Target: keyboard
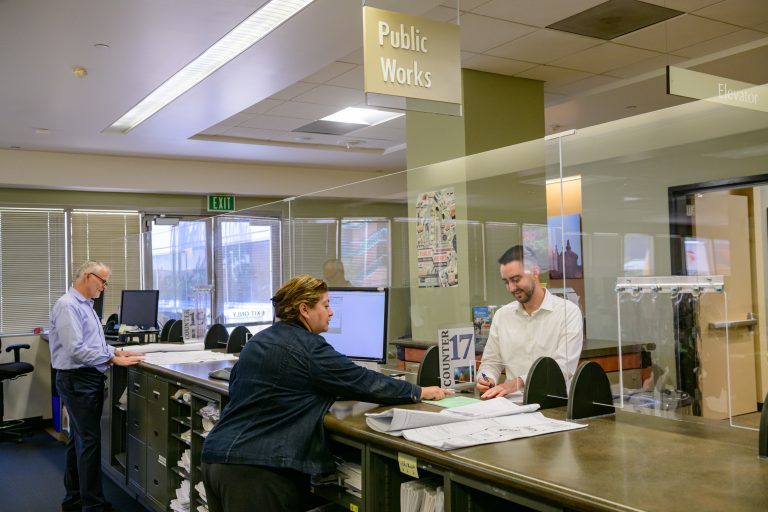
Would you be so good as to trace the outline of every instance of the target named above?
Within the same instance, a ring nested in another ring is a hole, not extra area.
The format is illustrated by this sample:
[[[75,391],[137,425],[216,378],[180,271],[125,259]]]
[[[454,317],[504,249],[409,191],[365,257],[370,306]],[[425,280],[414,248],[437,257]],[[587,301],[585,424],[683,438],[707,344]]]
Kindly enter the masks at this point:
[[[224,368],[216,370],[209,372],[208,376],[213,379],[228,381],[230,380],[230,376],[232,367],[227,367],[229,368]]]

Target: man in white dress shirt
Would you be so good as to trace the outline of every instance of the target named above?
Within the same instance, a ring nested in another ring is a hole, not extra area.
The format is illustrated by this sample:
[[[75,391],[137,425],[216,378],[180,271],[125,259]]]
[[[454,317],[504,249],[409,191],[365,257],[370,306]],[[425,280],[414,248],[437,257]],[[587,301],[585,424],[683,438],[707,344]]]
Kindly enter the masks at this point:
[[[493,318],[487,343],[484,350],[476,386],[484,398],[502,396],[524,389],[528,371],[535,361],[542,356],[552,357],[559,364],[567,384],[573,376],[577,368],[583,344],[583,323],[580,309],[572,302],[555,296],[540,285],[539,278],[540,269],[533,252],[519,244],[507,250],[499,259],[501,277],[507,288],[516,300],[498,309]],[[499,379],[503,369],[507,379],[499,385]]]

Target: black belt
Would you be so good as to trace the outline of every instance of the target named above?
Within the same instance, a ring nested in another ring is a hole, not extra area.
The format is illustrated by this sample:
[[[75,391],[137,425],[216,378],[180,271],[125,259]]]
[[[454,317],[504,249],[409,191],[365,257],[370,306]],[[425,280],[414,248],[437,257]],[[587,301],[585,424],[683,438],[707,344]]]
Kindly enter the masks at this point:
[[[97,369],[92,367],[80,367],[82,368],[66,369],[56,369],[57,373],[58,372],[77,374],[94,374],[103,375],[103,373]]]

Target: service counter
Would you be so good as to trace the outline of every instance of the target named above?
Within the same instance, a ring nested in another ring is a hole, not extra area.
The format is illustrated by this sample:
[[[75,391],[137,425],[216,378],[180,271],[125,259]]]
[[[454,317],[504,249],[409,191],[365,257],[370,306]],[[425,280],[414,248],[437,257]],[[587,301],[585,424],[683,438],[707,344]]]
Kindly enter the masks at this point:
[[[363,466],[363,498],[353,497],[339,488],[318,488],[318,493],[335,501],[343,509],[363,511],[399,511],[399,483],[415,478],[399,471],[398,456],[403,455],[416,458],[419,476],[443,479],[447,511],[554,510],[632,511],[709,510],[762,511],[768,509],[768,462],[757,457],[757,433],[702,420],[698,423],[675,421],[654,416],[619,411],[616,416],[584,420],[589,426],[583,429],[450,451],[440,451],[368,429],[362,414],[339,419],[329,413],[324,421],[333,452]],[[144,441],[114,427],[111,434],[126,438],[128,476],[115,471],[114,457],[105,457],[105,472],[155,510],[165,510],[181,479],[189,478],[193,487],[199,480],[199,459],[202,441],[198,411],[211,402],[224,406],[227,399],[227,382],[209,380],[207,372],[233,364],[232,361],[167,365],[142,364],[131,369],[113,368],[111,381],[120,383],[120,373],[129,372],[126,383],[147,382],[147,412],[156,390],[167,389],[167,413],[164,419],[155,408],[149,423],[162,423],[167,430],[166,453],[158,453],[151,445],[152,433],[159,430],[149,424]],[[175,468],[175,462],[186,447],[191,449],[191,475]],[[132,410],[142,410],[142,396],[130,390],[127,424],[132,425]],[[182,387],[190,390],[192,400],[186,405],[171,398]],[[131,471],[134,461],[165,465],[143,471]],[[564,409],[544,410],[546,416],[564,419]],[[181,431],[190,427],[193,433],[188,447],[181,439]],[[167,475],[165,483],[155,475],[164,468]],[[405,407],[434,408],[425,403]],[[200,497],[192,491],[192,508]],[[120,390],[111,389],[113,397]],[[154,485],[153,498],[148,496]]]

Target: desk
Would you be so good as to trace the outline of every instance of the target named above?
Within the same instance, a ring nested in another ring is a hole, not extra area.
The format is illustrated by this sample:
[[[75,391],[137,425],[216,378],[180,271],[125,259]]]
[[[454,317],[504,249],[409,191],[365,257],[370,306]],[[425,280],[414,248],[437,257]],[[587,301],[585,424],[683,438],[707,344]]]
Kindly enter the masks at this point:
[[[697,424],[620,411],[616,416],[588,420],[586,429],[443,452],[368,429],[361,414],[340,420],[328,414],[324,422],[332,450],[363,465],[363,499],[354,499],[342,492],[334,495],[338,503],[366,512],[399,511],[399,483],[411,479],[398,471],[397,453],[416,456],[421,475],[442,477],[446,493],[447,512],[510,510],[515,502],[525,510],[646,511],[692,510],[701,511],[764,511],[768,506],[768,463],[757,458],[757,432],[727,428],[718,423],[702,420]],[[146,391],[130,392],[127,423],[132,424],[131,408],[140,411],[140,395],[151,396],[153,388],[158,390],[160,404],[169,408],[164,418],[157,416],[148,421],[163,423],[167,431],[165,454],[153,450],[148,432],[144,441],[133,437],[133,461],[128,449],[128,467],[145,461],[146,469],[137,468],[132,477],[113,471],[114,465],[105,462],[105,472],[155,511],[163,511],[183,475],[172,467],[184,445],[177,437],[185,417],[191,418],[192,485],[200,479],[198,467],[202,438],[195,434],[199,421],[195,412],[210,401],[226,404],[228,383],[207,378],[208,371],[232,364],[227,361],[170,365],[142,364],[129,370],[128,382],[147,383]],[[181,386],[192,390],[192,402],[188,405],[179,404],[169,397]],[[545,415],[564,419],[564,409],[544,410]],[[110,372],[118,375],[127,369],[114,366]],[[406,407],[436,409],[424,403]],[[193,507],[199,498],[193,490]],[[165,465],[155,463],[161,456]]]

